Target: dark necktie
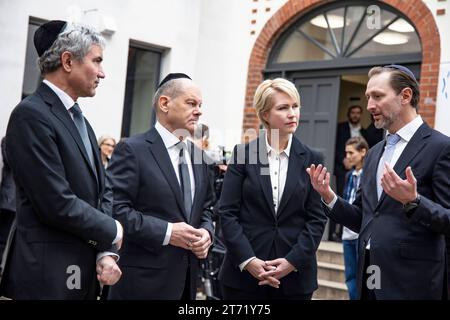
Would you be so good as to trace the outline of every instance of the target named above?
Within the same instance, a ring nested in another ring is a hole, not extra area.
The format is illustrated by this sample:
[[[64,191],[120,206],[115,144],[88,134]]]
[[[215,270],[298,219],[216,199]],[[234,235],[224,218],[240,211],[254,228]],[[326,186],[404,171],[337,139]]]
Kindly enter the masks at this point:
[[[92,168],[95,168],[94,161],[92,146],[89,139],[87,129],[83,115],[81,110],[77,103],[75,103],[73,107],[70,108],[71,113],[72,111],[73,119],[74,123],[77,128],[83,143],[88,155]]]
[[[184,143],[180,141],[176,146],[179,150],[179,163],[178,168],[179,172],[180,184],[184,202],[185,210],[187,215],[186,217],[189,222],[191,213],[192,203],[191,186],[188,165],[186,161],[186,154],[185,149],[186,147]]]

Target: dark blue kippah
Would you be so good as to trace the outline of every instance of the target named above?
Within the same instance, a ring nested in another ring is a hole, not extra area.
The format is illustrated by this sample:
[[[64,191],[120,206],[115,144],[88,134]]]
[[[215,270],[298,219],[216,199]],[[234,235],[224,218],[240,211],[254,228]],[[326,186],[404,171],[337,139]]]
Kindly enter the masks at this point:
[[[39,57],[53,45],[58,36],[64,29],[67,24],[65,21],[57,20],[52,20],[40,26],[36,31],[34,35],[34,44],[37,51]]]
[[[167,82],[172,80],[184,78],[192,80],[189,76],[183,73],[170,73],[162,80],[158,86],[158,89],[164,84]]]
[[[395,64],[390,64],[392,65],[387,65],[382,68],[389,68],[396,69],[405,73],[415,81],[417,82],[417,81],[412,71],[408,68],[404,66]]]

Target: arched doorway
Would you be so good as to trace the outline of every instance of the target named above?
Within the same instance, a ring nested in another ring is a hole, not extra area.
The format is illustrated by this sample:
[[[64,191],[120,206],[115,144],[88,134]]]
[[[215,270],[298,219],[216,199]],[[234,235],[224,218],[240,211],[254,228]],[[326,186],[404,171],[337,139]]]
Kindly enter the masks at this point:
[[[420,79],[421,85],[421,95],[420,114],[430,125],[434,126],[435,103],[437,88],[440,47],[439,34],[432,14],[423,2],[419,0],[398,3],[392,0],[382,1],[309,1],[291,0],[286,3],[266,24],[255,43],[250,59],[243,129],[258,129],[259,123],[251,103],[254,92],[258,84],[266,77],[282,76],[292,80],[299,86],[303,98],[302,105],[303,129],[302,140],[312,146],[322,150],[331,165],[334,152],[334,132],[338,114],[338,102],[343,81],[354,82],[364,82],[363,78],[371,66],[389,64],[394,62],[409,65]],[[382,44],[389,41],[388,33],[401,34],[410,34],[409,43],[393,44]],[[368,10],[369,5],[375,5],[381,14],[380,25],[373,30],[368,27],[373,20],[373,10]],[[408,32],[400,32],[402,26],[407,28]],[[324,131],[324,135],[316,134]]]
[[[364,94],[368,70],[374,65],[384,65],[392,63],[407,65],[416,73],[416,77],[420,79],[420,65],[422,58],[422,50],[419,38],[409,19],[396,10],[384,4],[372,5],[366,1],[340,1],[319,7],[304,15],[283,32],[270,52],[264,73],[264,78],[284,77],[295,83],[302,97],[301,123],[296,133],[305,143],[321,151],[324,156],[327,167],[333,171],[336,122],[346,121],[346,113],[349,106],[357,104],[364,108],[365,104]],[[366,111],[362,123],[365,128],[370,124],[370,118]]]

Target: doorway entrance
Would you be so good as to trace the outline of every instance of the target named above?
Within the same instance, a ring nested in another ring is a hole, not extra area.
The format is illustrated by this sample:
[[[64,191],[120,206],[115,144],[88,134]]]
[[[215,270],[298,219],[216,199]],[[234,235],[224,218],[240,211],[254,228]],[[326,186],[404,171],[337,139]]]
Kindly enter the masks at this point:
[[[363,110],[361,124],[364,129],[370,124],[370,116],[366,110],[365,92],[368,72],[373,66],[395,63],[405,65],[413,71],[417,79],[420,79],[420,69],[422,58],[422,46],[416,30],[408,18],[400,12],[389,6],[377,1],[338,1],[316,8],[298,19],[280,35],[270,52],[268,61],[263,73],[265,78],[283,77],[293,82],[299,90],[301,99],[301,116],[300,125],[296,133],[302,142],[319,151],[323,154],[327,168],[333,172],[335,159],[336,129],[338,123],[347,121],[347,109],[353,105],[360,105]]]

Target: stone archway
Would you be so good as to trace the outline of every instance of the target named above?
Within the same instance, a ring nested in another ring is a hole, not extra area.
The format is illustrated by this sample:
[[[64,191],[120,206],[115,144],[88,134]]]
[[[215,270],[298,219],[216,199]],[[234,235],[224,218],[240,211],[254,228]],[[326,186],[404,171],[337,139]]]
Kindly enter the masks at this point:
[[[422,46],[422,58],[420,88],[421,93],[420,108],[420,113],[423,118],[430,126],[434,127],[440,59],[440,38],[438,29],[433,16],[428,7],[424,4],[422,0],[400,1],[396,0],[384,0],[382,1],[401,12],[409,18],[416,28],[420,38]],[[249,62],[243,124],[243,132],[249,129],[258,130],[259,126],[259,121],[252,104],[253,96],[256,89],[259,84],[263,79],[263,72],[270,52],[278,37],[300,16],[312,9],[330,2],[325,0],[289,0],[282,8],[277,11],[265,25],[257,39],[252,50]]]

